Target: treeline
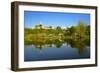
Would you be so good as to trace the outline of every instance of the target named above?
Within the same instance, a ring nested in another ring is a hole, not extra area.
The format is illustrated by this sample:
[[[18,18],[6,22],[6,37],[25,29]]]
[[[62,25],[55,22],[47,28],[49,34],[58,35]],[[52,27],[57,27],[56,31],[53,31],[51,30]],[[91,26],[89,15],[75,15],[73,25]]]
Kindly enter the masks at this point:
[[[87,25],[83,22],[79,22],[77,26],[73,26],[69,28],[64,32],[64,36],[70,36],[70,38],[74,38],[83,39],[88,38],[89,40],[90,36],[90,25]]]
[[[49,39],[53,40],[57,39],[62,40],[71,39],[76,40],[89,41],[90,39],[90,25],[85,24],[84,22],[80,21],[76,26],[72,26],[65,29],[64,29],[59,26],[58,26],[54,29],[53,30],[52,25],[51,27],[50,25],[48,29],[42,28],[42,25],[39,25],[38,27],[40,28],[37,28],[37,25],[34,29],[25,28],[24,31],[25,31],[24,34],[25,32],[24,39],[26,41],[32,41],[36,39],[41,40],[45,40]]]

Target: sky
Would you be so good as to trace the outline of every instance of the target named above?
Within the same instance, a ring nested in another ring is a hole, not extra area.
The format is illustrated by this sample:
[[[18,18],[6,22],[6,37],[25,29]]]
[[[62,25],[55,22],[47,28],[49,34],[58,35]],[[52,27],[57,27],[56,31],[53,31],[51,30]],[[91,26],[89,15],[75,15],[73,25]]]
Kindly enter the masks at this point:
[[[40,22],[45,26],[50,26],[55,27],[59,26],[63,28],[72,26],[76,26],[79,22],[80,21],[82,21],[87,24],[90,25],[90,14],[76,13],[70,13],[56,12],[46,12],[32,11],[24,11],[24,27],[31,28],[40,23]]]

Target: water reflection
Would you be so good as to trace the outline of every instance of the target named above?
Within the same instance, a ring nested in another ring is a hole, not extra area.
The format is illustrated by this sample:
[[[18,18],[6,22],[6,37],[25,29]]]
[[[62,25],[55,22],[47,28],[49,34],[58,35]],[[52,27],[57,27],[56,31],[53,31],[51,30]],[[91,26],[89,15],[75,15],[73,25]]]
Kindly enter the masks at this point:
[[[68,39],[62,40],[57,39],[55,40],[34,40],[30,42],[25,42],[25,45],[34,45],[35,47],[36,48],[41,50],[45,47],[52,47],[53,45],[57,47],[55,48],[59,48],[64,44],[69,45],[73,48],[76,48],[78,50],[79,54],[83,54],[81,53],[85,51],[83,50],[88,46],[89,47],[90,46],[89,41],[85,41],[79,40]]]
[[[53,39],[46,40],[42,39],[40,40],[39,38],[38,40],[34,40],[29,42],[25,42],[25,52],[24,57],[25,55],[25,61],[29,61],[42,60],[46,60],[61,59],[65,59],[63,58],[68,59],[74,59],[89,58],[90,56],[90,47],[89,40],[77,40],[73,39],[75,40],[71,39],[67,39],[59,40],[61,39],[51,40]],[[43,54],[47,56],[43,57],[45,56],[39,57],[41,56],[40,53],[41,51],[42,53]],[[28,49],[31,49],[30,56],[28,51]],[[37,49],[40,51],[37,53],[36,52],[36,48]],[[37,55],[38,56],[33,59],[31,58],[35,56]],[[57,57],[52,57],[54,56],[53,53],[54,51],[54,53],[56,56]],[[32,49],[34,49],[35,51],[32,52]],[[58,54],[57,52],[59,52],[59,56]],[[62,54],[60,53],[61,51],[62,53]],[[50,58],[47,57],[50,56]],[[51,54],[50,52],[51,50]],[[48,51],[48,55],[47,53]]]

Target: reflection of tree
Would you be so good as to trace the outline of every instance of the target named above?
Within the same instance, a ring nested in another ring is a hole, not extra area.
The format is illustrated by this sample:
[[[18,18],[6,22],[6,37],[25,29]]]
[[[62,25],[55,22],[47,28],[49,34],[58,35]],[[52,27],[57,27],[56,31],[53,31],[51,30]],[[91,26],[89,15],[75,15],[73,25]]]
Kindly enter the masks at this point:
[[[86,47],[87,45],[88,47],[87,43],[90,43],[82,40],[76,40],[68,39],[67,42],[72,48],[76,48],[78,51],[78,52],[80,55],[83,54]]]
[[[64,43],[59,40],[55,40],[55,42],[54,43],[57,48],[60,48],[62,45]]]
[[[42,39],[38,38],[36,39],[35,39],[27,44],[25,45],[32,44],[36,47],[34,48],[36,48],[40,50],[41,50],[46,47],[52,47],[52,45],[54,45],[58,48],[60,48],[61,47],[63,43],[67,43],[69,45],[73,48],[76,48],[78,52],[80,55],[83,54],[86,47],[87,46],[89,46],[90,41],[88,40],[84,40],[80,39],[76,40],[78,39],[55,39],[51,40],[53,39],[41,38]]]
[[[35,45],[35,47],[40,49],[41,51],[42,47],[42,44],[37,44],[39,45]]]

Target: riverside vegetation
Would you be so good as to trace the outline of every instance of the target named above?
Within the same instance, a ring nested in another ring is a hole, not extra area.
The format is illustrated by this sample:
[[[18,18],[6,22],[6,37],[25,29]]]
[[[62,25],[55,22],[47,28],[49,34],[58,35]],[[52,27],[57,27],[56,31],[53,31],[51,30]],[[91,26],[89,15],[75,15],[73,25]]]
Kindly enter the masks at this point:
[[[37,25],[33,28],[24,28],[24,44],[27,45],[33,44],[36,48],[42,49],[44,45],[48,45],[48,47],[52,47],[52,43],[53,44],[58,48],[62,46],[61,45],[64,43],[70,44],[72,48],[73,47],[78,48],[82,50],[82,48],[85,48],[85,46],[89,46],[90,44],[90,25],[88,25],[81,21],[79,21],[79,23],[75,26],[68,27],[66,26],[67,28],[66,29],[62,28],[59,26],[58,26],[55,28],[51,27],[53,26],[48,26],[48,28],[43,28],[43,25],[41,23],[38,25]]]

